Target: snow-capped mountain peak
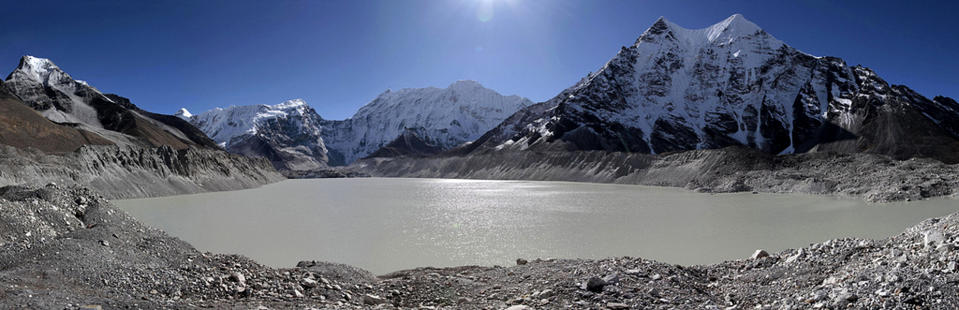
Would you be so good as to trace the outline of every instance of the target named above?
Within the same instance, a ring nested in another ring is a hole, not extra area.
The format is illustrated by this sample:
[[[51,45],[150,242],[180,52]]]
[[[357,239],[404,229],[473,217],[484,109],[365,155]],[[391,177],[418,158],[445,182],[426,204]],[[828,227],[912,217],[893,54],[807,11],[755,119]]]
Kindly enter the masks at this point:
[[[766,32],[756,24],[748,20],[742,14],[735,14],[722,21],[705,28],[695,29],[686,28],[669,21],[661,16],[636,42],[637,47],[643,41],[652,41],[655,36],[664,36],[672,40],[682,43],[688,47],[697,48],[708,45],[716,45],[721,46],[732,43],[741,38],[760,37],[768,42],[775,49],[784,44]]]
[[[521,108],[532,104],[530,100],[517,96],[505,96],[483,86],[475,81],[464,80],[455,82],[444,88],[431,87],[390,90],[383,92],[372,101],[362,107],[349,119],[341,121],[330,121],[323,137],[331,153],[331,161],[337,164],[347,164],[372,153],[385,146],[408,130],[416,130],[421,138],[441,149],[457,146],[475,139]]]
[[[307,103],[302,99],[293,99],[285,101],[279,104],[273,106],[273,108],[280,110],[287,110],[296,109],[298,110],[307,107]]]
[[[597,150],[654,153],[743,145],[774,154],[785,154],[829,149],[843,151],[869,149],[896,155],[921,153],[927,156],[934,151],[893,145],[909,143],[900,137],[881,136],[892,132],[903,133],[908,131],[863,129],[894,119],[915,119],[922,115],[954,135],[959,129],[944,124],[959,123],[959,114],[950,112],[948,105],[931,101],[902,86],[891,86],[866,68],[848,65],[837,57],[815,57],[788,46],[737,13],[714,25],[699,29],[687,29],[660,18],[638,38],[632,46],[624,47],[600,69],[551,99],[511,117],[472,148],[519,149],[546,147],[553,142],[561,142],[564,149]],[[855,142],[846,141],[863,131],[866,136]],[[881,113],[890,113],[885,119],[872,120]]]
[[[278,118],[286,118],[292,116],[301,116],[308,113],[307,109],[312,110],[302,99],[292,99],[273,105],[264,105],[233,106],[225,108],[215,108],[209,111],[192,116],[185,108],[177,112],[178,117],[182,112],[200,129],[222,146],[227,147],[232,139],[239,136],[250,134],[256,134],[260,125]]]
[[[66,77],[70,77],[51,61],[48,59],[26,55],[21,58],[18,68],[10,75],[19,74],[21,78],[25,78],[40,83],[46,83],[51,75],[55,73],[65,75]]]
[[[741,14],[735,14],[716,24],[704,29],[706,37],[709,42],[714,42],[720,38],[733,38],[748,35],[752,35],[763,30],[760,27],[750,21],[746,20]]]
[[[97,110],[89,105],[93,101],[102,101],[114,103],[112,99],[91,86],[86,82],[75,80],[55,64],[51,60],[27,55],[22,57],[18,66],[7,78],[5,83],[29,105],[40,112],[47,118],[55,122],[84,124],[96,128],[103,128],[103,125],[97,116]]]
[[[193,115],[190,111],[185,108],[180,108],[174,115],[182,119],[189,121],[190,119]]]

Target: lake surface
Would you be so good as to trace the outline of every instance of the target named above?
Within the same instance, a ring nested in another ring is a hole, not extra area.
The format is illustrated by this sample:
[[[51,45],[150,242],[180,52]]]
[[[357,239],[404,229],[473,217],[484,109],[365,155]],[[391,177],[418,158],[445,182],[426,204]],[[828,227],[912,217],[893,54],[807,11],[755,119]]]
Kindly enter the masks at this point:
[[[756,249],[763,248],[772,252],[841,237],[881,238],[895,235],[926,218],[942,216],[959,210],[959,201],[947,199],[891,204],[867,204],[862,201],[807,195],[771,194],[704,194],[673,188],[562,182],[370,178],[289,180],[249,190],[115,201],[117,205],[141,221],[188,241],[202,251],[243,254],[270,266],[291,267],[301,260],[320,260],[344,263],[364,268],[378,274],[421,266],[512,265],[516,258],[600,258],[618,256],[634,256],[687,265],[712,263],[747,257]]]

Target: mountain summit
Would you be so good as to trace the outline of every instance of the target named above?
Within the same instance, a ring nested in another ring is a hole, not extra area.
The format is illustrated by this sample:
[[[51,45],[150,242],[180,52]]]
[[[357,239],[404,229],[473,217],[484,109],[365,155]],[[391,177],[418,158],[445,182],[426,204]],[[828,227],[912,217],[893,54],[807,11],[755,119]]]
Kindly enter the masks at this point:
[[[330,150],[331,162],[338,165],[347,164],[371,154],[405,134],[415,133],[424,143],[431,145],[435,149],[448,149],[474,140],[509,116],[532,102],[525,98],[517,96],[505,96],[483,86],[475,81],[457,81],[445,88],[434,87],[402,89],[394,91],[388,90],[382,93],[369,103],[360,108],[351,118],[340,121],[329,121],[323,138]]]
[[[930,100],[904,86],[890,85],[867,67],[847,65],[841,58],[812,56],[788,46],[737,13],[712,26],[701,29],[687,29],[660,18],[630,46],[624,47],[600,69],[551,99],[519,112],[469,146],[467,150],[522,150],[526,149],[597,150],[654,153],[743,145],[774,154],[785,154],[814,151],[865,152],[885,154],[900,158],[919,156],[932,157],[949,162],[959,162],[959,108],[947,100]]]
[[[274,105],[235,106],[226,108],[217,108],[194,116],[185,109],[180,109],[176,115],[181,118],[189,121],[209,136],[220,146],[231,152],[251,156],[262,156],[270,160],[277,169],[290,170],[308,170],[327,167],[327,150],[321,136],[323,120],[306,102],[300,99],[293,99]]]
[[[188,123],[173,116],[151,113],[138,108],[126,98],[111,94],[105,94],[81,80],[76,80],[48,59],[29,56],[22,56],[18,67],[4,80],[3,86],[23,104],[35,110],[48,120],[61,125],[67,125],[78,130],[86,137],[83,143],[128,145],[151,146],[168,146],[179,149],[195,146],[216,148],[212,141]]]

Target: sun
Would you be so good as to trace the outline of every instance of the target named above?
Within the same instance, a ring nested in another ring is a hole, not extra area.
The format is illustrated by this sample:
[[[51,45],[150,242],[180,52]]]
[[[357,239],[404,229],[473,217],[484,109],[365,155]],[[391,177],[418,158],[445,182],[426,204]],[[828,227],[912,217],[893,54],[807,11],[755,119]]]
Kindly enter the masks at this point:
[[[500,8],[513,7],[520,0],[474,0],[476,5],[476,10],[477,19],[482,22],[488,22],[493,19],[495,15],[495,11]]]

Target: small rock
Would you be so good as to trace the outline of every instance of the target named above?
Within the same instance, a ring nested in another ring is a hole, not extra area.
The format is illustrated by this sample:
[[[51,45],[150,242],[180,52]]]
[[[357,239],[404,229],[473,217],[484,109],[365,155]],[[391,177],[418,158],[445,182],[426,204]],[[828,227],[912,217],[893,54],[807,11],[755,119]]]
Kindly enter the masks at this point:
[[[293,292],[295,297],[298,298],[303,298],[304,296],[304,294],[297,289],[294,289]]]
[[[105,240],[99,240],[99,244],[103,246],[109,246],[109,242]]]
[[[757,259],[767,257],[769,257],[769,253],[763,249],[759,249],[755,251],[750,258],[753,259]]]
[[[230,280],[231,280],[238,283],[245,283],[245,277],[242,273],[238,272],[233,272],[230,276]]]
[[[608,302],[606,306],[607,308],[615,310],[625,309],[629,309],[629,307],[627,304],[614,302]]]
[[[457,301],[458,304],[467,304],[472,302],[472,299],[467,297],[460,297]]]
[[[605,281],[608,284],[613,284],[619,282],[619,275],[615,273],[606,276],[601,280]]]
[[[785,263],[789,264],[794,262],[801,258],[805,254],[803,249],[801,247],[797,252],[797,253],[793,255],[786,258]]]
[[[944,242],[944,236],[941,231],[936,230],[931,230],[923,232],[923,245],[933,247]]]
[[[586,289],[589,291],[596,293],[602,292],[604,287],[608,284],[607,282],[600,278],[596,277],[592,277],[587,281],[586,285]]]
[[[837,294],[833,300],[834,304],[840,307],[846,307],[849,303],[853,303],[858,300],[858,296],[847,291],[843,291]]]
[[[517,258],[516,260],[516,264],[519,265],[525,265],[529,262],[525,259],[521,258]]]
[[[642,272],[638,269],[630,269],[625,271],[625,273],[628,275],[635,275],[640,273]]]
[[[317,286],[318,282],[314,280],[309,278],[305,278],[301,281],[303,286],[304,287],[309,288],[313,288]]]
[[[890,292],[886,290],[880,289],[874,292],[878,296],[882,297],[886,297],[890,296]]]
[[[651,279],[655,281],[659,280],[663,277],[659,274],[653,274],[655,275],[651,276]]]
[[[514,305],[504,309],[505,310],[532,310],[534,309],[530,307],[525,305]]]
[[[544,289],[546,290],[536,292],[533,294],[532,295],[533,298],[547,298],[552,296],[553,295],[553,291],[550,289]]]
[[[365,294],[362,298],[363,303],[367,305],[375,305],[382,304],[387,302],[387,300],[381,297],[374,295],[369,294]]]

